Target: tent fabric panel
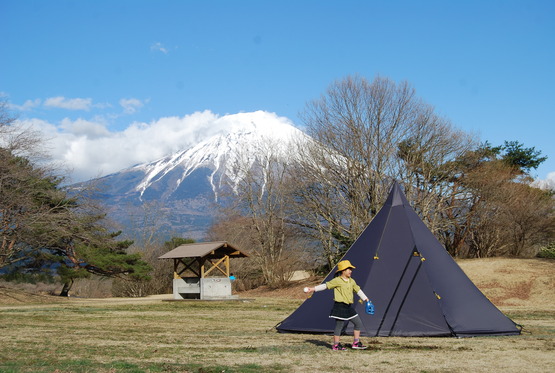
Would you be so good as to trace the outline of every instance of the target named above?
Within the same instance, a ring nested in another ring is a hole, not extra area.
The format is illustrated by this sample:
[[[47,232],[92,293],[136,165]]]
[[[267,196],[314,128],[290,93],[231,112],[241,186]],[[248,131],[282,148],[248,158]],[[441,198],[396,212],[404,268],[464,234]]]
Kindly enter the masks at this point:
[[[353,273],[353,277],[357,282],[357,284],[361,285],[362,276],[357,275],[359,273],[364,276],[371,271],[373,259],[383,239],[383,233],[386,229],[389,216],[389,211],[381,210],[375,217],[353,244],[341,260],[348,260],[356,267],[357,267]],[[337,266],[335,266],[323,282],[330,281],[334,277],[337,270]]]
[[[424,268],[427,264],[426,261],[421,261],[421,257],[413,257],[413,260],[417,266],[414,271],[413,277],[409,286],[406,290],[406,296],[402,303],[398,309],[398,314],[389,316],[392,318],[396,316],[391,325],[389,332],[389,336],[405,336],[409,335],[416,336],[437,336],[441,335],[446,336],[453,334],[445,319],[439,300],[434,293],[428,279]]]
[[[391,278],[399,278],[402,274],[408,260],[411,258],[414,247],[414,241],[411,235],[401,234],[402,230],[408,228],[406,219],[398,219],[400,218],[395,210],[385,211],[388,218],[390,217],[396,221],[396,224],[389,224],[380,229],[379,237],[380,235],[379,246],[373,245],[369,245],[365,240],[357,240],[350,250],[345,254],[344,259],[350,260],[357,268],[353,272],[353,277],[363,289],[365,293],[370,299],[374,299],[382,301],[389,299],[390,295],[395,289],[397,282],[388,280]]]
[[[377,331],[378,336],[390,336],[392,330],[399,321],[399,314],[401,313],[402,307],[406,305],[406,299],[411,291],[417,291],[412,286],[414,281],[418,275],[421,263],[418,257],[415,257],[411,254],[404,271],[399,280],[394,293],[392,293],[388,304]],[[419,304],[423,306],[423,308],[428,308],[427,302],[423,299],[419,299]],[[427,288],[428,292],[431,292],[428,284]]]
[[[356,309],[364,324],[366,334],[370,336],[446,336],[452,334],[446,322],[436,297],[422,268],[423,263],[419,257],[409,254],[409,261],[396,289],[385,296],[383,301],[378,298],[371,297],[376,306],[376,311],[374,315],[368,315],[364,313],[363,305],[357,305]]]
[[[373,263],[371,269],[366,275],[367,280],[359,282],[365,293],[373,302],[376,307],[375,314],[371,316],[364,315],[363,320],[365,327],[370,335],[376,335],[380,325],[387,321],[385,312],[389,313],[396,294],[404,290],[399,288],[402,284],[404,279],[409,278],[408,267],[413,259],[414,241],[411,234],[401,234],[409,228],[407,219],[403,218],[401,209],[395,207],[381,210],[385,212],[395,224],[389,224],[381,230],[381,247],[377,251],[378,258],[376,259],[372,256]],[[360,275],[355,271],[352,276],[356,278]],[[362,307],[358,314],[364,314]]]
[[[407,215],[410,221],[416,245],[426,261],[426,271],[434,290],[441,298],[441,305],[447,321],[450,326],[457,335],[466,333],[468,331],[487,333],[520,333],[514,322],[507,317],[496,307],[489,300],[474,284],[425,225],[412,208],[407,208]]]

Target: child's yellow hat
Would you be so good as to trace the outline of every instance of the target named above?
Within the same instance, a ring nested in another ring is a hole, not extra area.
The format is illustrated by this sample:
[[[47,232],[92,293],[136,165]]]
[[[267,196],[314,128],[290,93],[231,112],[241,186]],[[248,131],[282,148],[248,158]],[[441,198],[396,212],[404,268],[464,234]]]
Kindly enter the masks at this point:
[[[337,271],[335,272],[340,272],[348,268],[350,268],[355,269],[356,267],[351,264],[349,260],[342,260],[344,261],[340,261],[337,266]]]

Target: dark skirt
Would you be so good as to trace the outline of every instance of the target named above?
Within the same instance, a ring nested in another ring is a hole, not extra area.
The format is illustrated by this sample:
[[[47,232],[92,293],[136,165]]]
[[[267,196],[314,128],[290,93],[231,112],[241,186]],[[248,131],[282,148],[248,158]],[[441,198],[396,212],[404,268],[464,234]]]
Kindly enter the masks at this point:
[[[340,302],[335,302],[329,317],[341,320],[349,320],[357,316],[357,315],[356,311],[352,308],[350,304],[348,304]]]

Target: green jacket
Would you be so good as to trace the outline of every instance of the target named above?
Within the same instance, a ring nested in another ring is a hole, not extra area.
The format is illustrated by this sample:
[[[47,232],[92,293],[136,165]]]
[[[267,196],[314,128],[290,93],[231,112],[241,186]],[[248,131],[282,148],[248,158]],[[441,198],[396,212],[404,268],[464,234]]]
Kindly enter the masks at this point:
[[[354,304],[354,293],[357,293],[361,288],[357,285],[355,280],[352,277],[345,281],[340,275],[332,280],[326,283],[326,287],[329,289],[334,289],[334,301],[338,302],[342,302],[348,304]]]

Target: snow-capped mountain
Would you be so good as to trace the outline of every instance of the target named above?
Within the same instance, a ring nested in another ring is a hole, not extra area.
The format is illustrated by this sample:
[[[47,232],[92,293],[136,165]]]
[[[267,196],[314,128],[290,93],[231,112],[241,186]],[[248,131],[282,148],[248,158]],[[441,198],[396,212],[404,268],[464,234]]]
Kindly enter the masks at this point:
[[[225,176],[233,181],[237,176],[228,167],[240,157],[246,158],[245,161],[251,164],[256,160],[259,152],[265,151],[267,147],[273,146],[272,150],[282,157],[289,157],[288,149],[292,142],[306,137],[303,132],[289,124],[274,120],[265,113],[261,112],[237,114],[237,120],[245,122],[232,132],[216,135],[202,142],[191,148],[184,150],[150,163],[136,166],[121,172],[144,172],[145,176],[137,186],[136,191],[142,196],[151,188],[156,188],[156,184],[162,182],[170,176],[179,176],[167,185],[166,193],[174,193],[187,178],[198,169],[205,168],[210,170],[208,177],[212,190],[216,196]]]
[[[191,147],[146,164],[140,164],[89,182],[93,182],[100,186],[101,192],[99,199],[108,207],[110,217],[123,225],[124,230],[141,229],[138,222],[148,220],[155,221],[168,236],[178,236],[199,239],[203,237],[213,220],[216,203],[220,192],[224,186],[233,186],[241,176],[233,166],[239,162],[243,165],[253,165],[270,147],[273,154],[286,158],[294,156],[290,150],[294,142],[310,140],[304,133],[292,125],[275,116],[265,112],[260,111],[252,113],[244,113],[227,116],[231,123],[229,131],[215,135]]]

